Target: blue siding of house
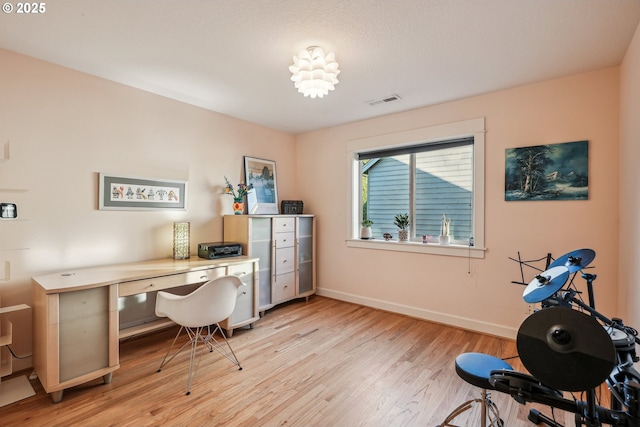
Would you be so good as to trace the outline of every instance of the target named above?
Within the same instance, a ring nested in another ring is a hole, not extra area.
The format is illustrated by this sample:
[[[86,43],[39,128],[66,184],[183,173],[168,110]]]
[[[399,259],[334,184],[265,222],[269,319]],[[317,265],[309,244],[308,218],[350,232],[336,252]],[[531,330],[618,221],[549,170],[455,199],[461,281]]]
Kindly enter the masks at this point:
[[[439,235],[442,217],[443,213],[451,220],[451,235],[453,240],[466,240],[472,235],[473,159],[473,146],[469,145],[444,149],[433,152],[421,153],[416,154],[416,234]]]
[[[425,152],[416,154],[416,215],[410,219],[415,222],[417,237],[426,234],[436,236],[440,234],[441,219],[443,214],[452,219],[451,224],[452,239],[466,241],[472,234],[473,155],[473,145],[466,145]],[[397,156],[380,158],[368,170],[368,217],[374,222],[373,229],[374,237],[379,238],[387,231],[395,235],[397,228],[392,222],[396,214],[410,212],[409,188],[410,182],[409,172],[410,154]]]

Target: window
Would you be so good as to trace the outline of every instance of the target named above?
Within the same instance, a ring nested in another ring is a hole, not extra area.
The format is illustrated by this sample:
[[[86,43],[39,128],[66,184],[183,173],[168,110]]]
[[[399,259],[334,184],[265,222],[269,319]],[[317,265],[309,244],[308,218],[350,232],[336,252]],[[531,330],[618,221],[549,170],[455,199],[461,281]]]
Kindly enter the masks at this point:
[[[484,239],[484,118],[471,120],[353,141],[349,142],[349,155],[353,178],[349,246],[420,252],[446,253],[454,255],[469,256],[470,239],[473,238],[474,251],[482,252]],[[408,212],[410,219],[410,244],[387,244],[397,242],[397,228],[394,224],[395,215]],[[440,234],[443,214],[450,220],[451,247],[422,244],[424,235],[430,236],[435,242]],[[372,221],[373,240],[363,241],[359,239],[360,224],[364,218]],[[384,242],[381,237],[386,232],[393,234],[392,242]]]
[[[473,137],[461,139],[416,145],[371,152],[357,153],[361,171],[362,211],[362,218],[373,221],[372,229],[374,236],[382,236],[385,232],[394,230],[394,216],[399,213],[408,213],[411,220],[409,231],[410,240],[423,240],[423,236],[440,236],[443,214],[451,221],[451,242],[467,245],[473,233]]]

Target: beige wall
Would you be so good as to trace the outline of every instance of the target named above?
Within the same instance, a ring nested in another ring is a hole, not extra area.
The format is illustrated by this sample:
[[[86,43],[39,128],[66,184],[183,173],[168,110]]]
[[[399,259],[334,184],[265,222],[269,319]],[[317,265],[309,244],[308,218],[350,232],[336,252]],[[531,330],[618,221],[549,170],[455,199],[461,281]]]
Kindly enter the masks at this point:
[[[640,25],[627,51],[621,69],[620,168],[620,199],[619,266],[620,304],[626,324],[640,328],[640,261],[640,182],[638,174],[640,150]]]
[[[635,314],[640,293],[634,279],[638,274],[638,208],[637,169],[639,126],[630,119],[639,113],[640,42],[636,34],[619,78],[619,68],[606,69],[300,135],[289,135],[16,54],[0,49],[0,160],[0,180],[0,200],[18,202],[22,221],[0,222],[0,280],[2,306],[30,302],[30,276],[53,270],[171,256],[171,222],[192,221],[192,253],[198,242],[222,240],[222,214],[230,212],[230,198],[221,195],[224,174],[233,180],[241,179],[243,154],[277,161],[280,199],[304,199],[306,211],[318,215],[318,286],[322,294],[512,337],[530,308],[521,299],[524,287],[509,283],[520,278],[518,266],[508,257],[538,258],[550,251],[555,257],[582,247],[595,249],[597,307],[606,315]],[[473,118],[486,116],[486,256],[483,260],[350,248],[345,245],[348,168],[345,148],[349,140]],[[582,202],[504,202],[504,149],[505,148],[581,140],[590,140],[590,199]],[[189,209],[185,212],[97,211],[97,172],[189,180]],[[16,350],[23,355],[31,351],[30,316],[15,316]],[[618,247],[619,213],[624,237]],[[618,192],[619,168],[624,192]],[[16,364],[16,368],[30,365],[29,359]],[[618,129],[622,130],[620,153],[618,147]],[[27,190],[19,192],[2,191],[15,188]]]
[[[171,229],[173,221],[191,221],[191,251],[196,255],[197,243],[222,240],[222,213],[232,213],[230,196],[222,195],[225,174],[235,183],[242,177],[244,155],[276,160],[280,198],[295,199],[295,148],[293,135],[272,130],[3,50],[0,51],[0,143],[4,149],[9,141],[9,159],[0,161],[0,188],[16,188],[29,190],[22,193],[0,193],[1,201],[16,201],[22,221],[0,222],[0,266],[10,262],[10,281],[0,281],[0,294],[2,306],[30,302],[30,277],[40,273],[69,268],[172,256]],[[189,181],[189,199],[187,212],[157,211],[97,211],[98,172],[166,179],[184,179]],[[15,349],[22,355],[31,352],[30,315],[14,318]],[[5,248],[29,248],[10,252]]]
[[[556,257],[575,249],[592,248],[598,253],[593,265],[597,266],[596,297],[598,308],[610,315],[617,315],[618,278],[617,269],[618,247],[618,90],[619,80],[617,67],[553,80],[403,113],[300,135],[297,139],[299,192],[303,195],[306,209],[318,215],[319,293],[502,335],[513,336],[529,309],[522,299],[524,287],[509,282],[520,279],[518,264],[508,259],[520,253],[524,259],[540,258],[550,252]],[[354,248],[347,248],[345,243],[348,170],[346,152],[347,140],[486,116],[486,257],[482,260]],[[557,143],[589,139],[590,196],[586,201],[504,202],[505,148]],[[584,290],[584,281],[579,278],[575,282]],[[530,271],[525,281],[533,280],[534,273]]]

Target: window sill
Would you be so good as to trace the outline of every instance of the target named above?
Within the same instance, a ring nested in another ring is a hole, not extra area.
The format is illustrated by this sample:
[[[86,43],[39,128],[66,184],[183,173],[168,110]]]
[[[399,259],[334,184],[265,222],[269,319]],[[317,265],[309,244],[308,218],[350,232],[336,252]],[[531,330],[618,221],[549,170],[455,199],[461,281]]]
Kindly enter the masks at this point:
[[[377,239],[368,240],[360,239],[346,239],[347,247],[379,250],[405,252],[420,253],[447,256],[453,256],[458,257],[483,259],[486,248],[472,247],[464,245],[457,245],[453,244],[447,245],[442,245],[434,243],[410,242],[388,241]]]

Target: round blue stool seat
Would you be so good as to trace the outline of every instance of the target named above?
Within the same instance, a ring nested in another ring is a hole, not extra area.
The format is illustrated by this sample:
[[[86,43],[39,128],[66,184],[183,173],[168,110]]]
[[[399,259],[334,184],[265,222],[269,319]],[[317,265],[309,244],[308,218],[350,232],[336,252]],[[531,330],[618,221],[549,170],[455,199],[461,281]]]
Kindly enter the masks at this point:
[[[463,353],[456,357],[455,362],[456,373],[465,381],[473,385],[483,389],[494,389],[489,380],[492,371],[499,370],[513,370],[512,366],[503,360],[493,356],[481,353]]]

